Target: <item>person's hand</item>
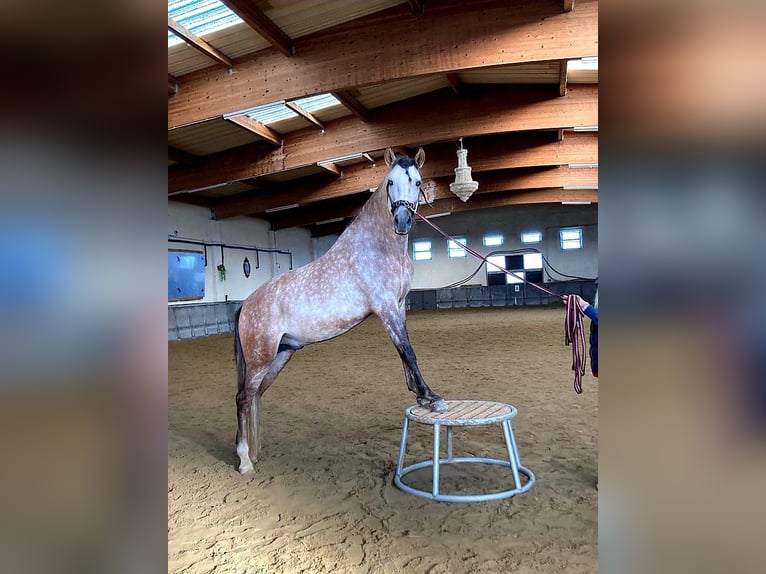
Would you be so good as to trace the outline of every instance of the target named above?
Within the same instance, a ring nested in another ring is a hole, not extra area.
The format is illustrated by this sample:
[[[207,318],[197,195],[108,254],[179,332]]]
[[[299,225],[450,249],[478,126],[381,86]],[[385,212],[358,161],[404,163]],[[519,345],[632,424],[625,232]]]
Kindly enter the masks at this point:
[[[577,294],[573,294],[571,295],[564,295],[563,298],[565,304],[568,303],[568,298],[572,296],[575,300],[578,306],[582,311],[590,304]]]

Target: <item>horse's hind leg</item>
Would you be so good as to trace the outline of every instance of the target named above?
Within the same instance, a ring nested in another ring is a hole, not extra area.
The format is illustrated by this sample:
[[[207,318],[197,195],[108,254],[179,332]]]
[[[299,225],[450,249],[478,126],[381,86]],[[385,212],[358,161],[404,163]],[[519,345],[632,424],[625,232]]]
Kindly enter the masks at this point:
[[[244,389],[240,390],[237,394],[238,429],[236,442],[240,463],[239,471],[243,474],[253,470],[253,463],[257,461],[261,447],[261,397],[270,386],[295,352],[292,348],[278,353],[265,371],[261,370],[257,375],[250,380]]]
[[[269,367],[269,368],[260,385],[259,391],[262,396],[275,380],[277,376],[286,365],[297,349],[287,349],[279,352]]]
[[[257,455],[260,448],[260,400],[261,396],[258,390],[260,383],[264,376],[264,368],[251,375],[243,387],[238,390],[236,397],[238,425],[237,430],[236,445],[237,453],[240,459],[239,471],[243,474],[253,471],[253,460],[257,460]]]
[[[385,328],[396,348],[402,360],[407,385],[408,389],[416,393],[418,405],[429,407],[432,411],[441,412],[447,410],[447,403],[427,385],[419,369],[414,350],[410,342],[405,322],[405,315],[402,308],[396,311],[388,313],[382,312],[378,314]]]

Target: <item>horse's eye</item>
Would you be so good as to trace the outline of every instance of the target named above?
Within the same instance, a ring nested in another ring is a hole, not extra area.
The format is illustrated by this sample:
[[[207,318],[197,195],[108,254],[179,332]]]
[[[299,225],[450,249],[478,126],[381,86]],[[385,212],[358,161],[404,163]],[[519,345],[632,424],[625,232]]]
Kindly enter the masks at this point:
[[[417,187],[420,187],[421,185],[421,181],[417,181],[416,184]]]
[[[393,185],[393,181],[389,179],[388,182],[388,186],[392,186]]]

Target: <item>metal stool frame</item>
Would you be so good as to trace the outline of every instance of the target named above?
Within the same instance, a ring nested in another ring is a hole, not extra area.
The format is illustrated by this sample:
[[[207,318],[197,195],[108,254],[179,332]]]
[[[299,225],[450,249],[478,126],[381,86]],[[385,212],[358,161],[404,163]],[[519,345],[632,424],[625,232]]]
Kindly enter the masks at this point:
[[[394,484],[402,491],[433,500],[451,502],[480,502],[508,498],[527,491],[534,485],[536,478],[532,471],[521,465],[516,442],[511,423],[518,411],[511,405],[486,401],[447,401],[449,407],[447,413],[432,413],[416,405],[406,409]],[[504,466],[511,469],[514,482],[514,489],[484,494],[466,495],[443,494],[439,492],[439,472],[441,464],[461,464],[464,463],[479,463]],[[505,445],[508,453],[508,460],[477,457],[453,457],[453,426],[485,426],[491,424],[500,424],[503,431]],[[433,458],[403,468],[410,420],[424,424],[429,424],[434,427]],[[401,479],[409,472],[432,466],[432,491],[428,492],[405,484]],[[490,416],[480,417],[466,416],[454,418],[447,418],[450,412],[460,411],[489,412]],[[440,458],[440,433],[442,425],[447,427],[447,458]],[[528,478],[526,484],[522,485],[520,478],[520,472]]]

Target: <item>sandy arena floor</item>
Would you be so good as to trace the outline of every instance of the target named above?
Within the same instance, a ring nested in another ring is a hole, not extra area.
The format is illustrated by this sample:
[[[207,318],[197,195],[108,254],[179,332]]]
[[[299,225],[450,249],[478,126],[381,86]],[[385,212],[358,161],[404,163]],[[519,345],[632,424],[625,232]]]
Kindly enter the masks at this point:
[[[592,573],[597,571],[597,384],[588,373],[581,396],[572,391],[571,350],[563,344],[564,309],[532,309],[475,309],[409,313],[408,328],[422,371],[430,386],[445,398],[494,400],[514,404],[520,412],[513,424],[522,462],[537,475],[537,483],[529,492],[501,501],[471,504],[434,502],[400,492],[392,483],[405,408],[415,401],[406,389],[400,359],[378,320],[373,317],[343,337],[300,350],[263,398],[263,452],[254,474],[243,477],[236,470],[235,373],[231,334],[169,344],[168,563],[170,572],[263,573],[428,573],[541,572]],[[497,491],[507,486],[510,472],[501,467],[442,468],[442,490],[457,493],[481,484]],[[465,453],[502,458],[505,453],[500,426],[455,430],[455,456]],[[430,457],[431,427],[412,424],[406,464]],[[429,469],[408,475],[407,482],[424,489],[429,483]]]

